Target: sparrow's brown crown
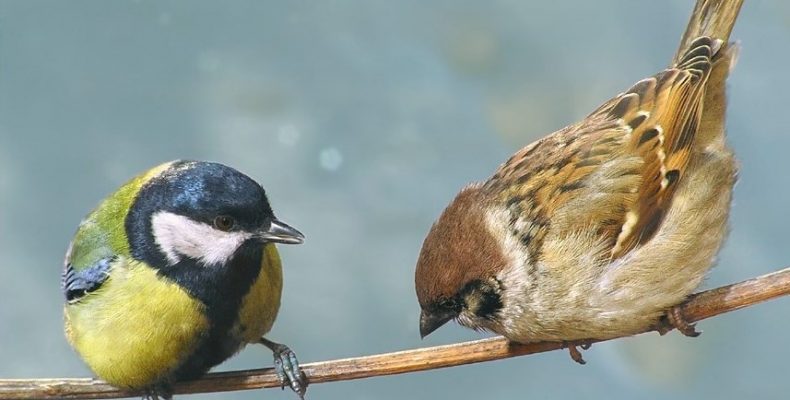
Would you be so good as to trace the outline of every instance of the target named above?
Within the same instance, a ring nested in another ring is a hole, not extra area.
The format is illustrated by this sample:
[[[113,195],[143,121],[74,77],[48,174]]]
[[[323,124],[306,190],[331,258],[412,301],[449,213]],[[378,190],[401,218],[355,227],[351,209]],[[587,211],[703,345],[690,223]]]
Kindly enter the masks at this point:
[[[416,290],[421,307],[426,308],[434,307],[441,301],[450,299],[457,295],[468,282],[479,277],[492,275],[504,266],[505,260],[501,253],[499,243],[489,232],[485,224],[485,209],[487,201],[483,196],[479,185],[471,185],[460,192],[450,205],[446,208],[432,228],[425,240],[418,260],[416,276],[421,278],[416,280]]]

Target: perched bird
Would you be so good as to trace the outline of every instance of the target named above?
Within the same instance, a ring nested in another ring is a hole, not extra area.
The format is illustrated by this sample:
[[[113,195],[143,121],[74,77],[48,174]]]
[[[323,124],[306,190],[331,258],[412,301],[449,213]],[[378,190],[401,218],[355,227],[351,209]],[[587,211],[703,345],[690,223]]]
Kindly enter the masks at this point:
[[[489,180],[464,187],[430,229],[422,247],[415,272],[416,291],[421,308],[420,333],[424,337],[452,319],[469,328],[493,331],[514,342],[555,341],[567,343],[574,360],[584,363],[575,346],[593,339],[605,339],[656,329],[663,333],[675,327],[688,336],[698,334],[675,307],[696,289],[711,266],[725,236],[732,190],[736,177],[736,162],[724,139],[725,82],[737,54],[737,45],[727,42],[743,0],[698,0],[671,67],[639,82],[599,107],[583,120],[551,134],[521,149],[501,166]]]
[[[281,261],[274,243],[300,244],[305,236],[275,217],[262,187],[252,179],[234,169],[221,164],[197,161],[175,161],[160,165],[132,179],[107,198],[82,221],[67,252],[61,287],[65,296],[65,332],[69,342],[98,377],[117,387],[145,392],[148,398],[171,398],[173,382],[197,378],[250,343],[261,343],[273,350],[276,369],[283,385],[288,385],[302,398],[308,385],[294,354],[287,346],[269,341],[263,337],[271,328],[279,309],[282,285]]]

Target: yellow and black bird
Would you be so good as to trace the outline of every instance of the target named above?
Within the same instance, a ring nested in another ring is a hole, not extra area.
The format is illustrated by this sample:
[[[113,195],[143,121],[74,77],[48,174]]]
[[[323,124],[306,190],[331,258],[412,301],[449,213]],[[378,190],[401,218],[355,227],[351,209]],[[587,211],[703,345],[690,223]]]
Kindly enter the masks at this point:
[[[308,385],[294,354],[287,346],[269,341],[263,337],[271,328],[279,310],[282,285],[281,261],[274,243],[298,244],[303,242],[303,235],[274,216],[263,188],[251,178],[223,164],[197,161],[175,161],[160,165],[132,179],[107,198],[82,221],[67,252],[61,286],[65,297],[65,330],[67,339],[97,376],[120,388],[143,391],[147,396],[171,398],[173,382],[197,378],[236,353],[249,343],[261,343],[273,350],[276,369],[283,385],[288,385],[302,398]]]

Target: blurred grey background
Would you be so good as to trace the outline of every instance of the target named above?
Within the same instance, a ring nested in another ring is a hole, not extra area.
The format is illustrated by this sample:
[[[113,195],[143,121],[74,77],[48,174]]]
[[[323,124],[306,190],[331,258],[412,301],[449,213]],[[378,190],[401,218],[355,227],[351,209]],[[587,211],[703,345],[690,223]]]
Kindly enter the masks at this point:
[[[302,230],[309,238],[303,246],[282,248],[286,278],[282,310],[270,338],[291,345],[304,363],[480,338],[479,334],[450,324],[422,342],[418,334],[418,308],[413,290],[413,268],[424,233],[443,207],[465,183],[486,178],[516,149],[585,115],[602,102],[668,63],[692,8],[693,0],[645,1],[286,1],[4,1],[0,2],[0,355],[0,378],[88,376],[89,372],[68,346],[62,334],[60,279],[62,256],[78,222],[97,202],[133,175],[163,161],[184,157],[225,162],[256,178],[266,187],[278,216]],[[609,399],[786,398],[790,299],[781,299],[700,323],[705,335],[698,339],[652,334],[593,346],[585,355],[588,366],[575,365],[564,351],[430,372],[311,386],[309,399],[498,398],[594,398]],[[787,243],[790,129],[787,122],[790,86],[790,2],[747,0],[733,36],[743,43],[741,58],[731,79],[729,135],[742,163],[729,240],[705,287],[715,287],[779,269],[790,262]],[[272,364],[270,351],[250,348],[218,369],[252,368]],[[271,390],[194,396],[188,398],[295,399],[293,393]]]

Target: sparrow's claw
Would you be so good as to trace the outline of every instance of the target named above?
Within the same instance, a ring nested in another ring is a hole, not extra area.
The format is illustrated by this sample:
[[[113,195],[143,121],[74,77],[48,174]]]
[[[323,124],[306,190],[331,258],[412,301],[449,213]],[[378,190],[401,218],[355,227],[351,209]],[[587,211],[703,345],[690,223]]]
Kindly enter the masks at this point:
[[[690,337],[696,337],[702,334],[694,328],[697,325],[689,323],[683,316],[681,308],[678,305],[668,310],[665,315],[659,323],[656,329],[660,335],[664,335],[673,329],[676,329],[684,335]]]
[[[282,390],[288,386],[303,400],[308,384],[307,378],[300,368],[298,361],[294,352],[285,345],[277,343],[261,338],[260,342],[272,350],[274,358],[274,363],[275,371],[280,381]]]
[[[581,365],[586,365],[586,361],[583,358],[581,353],[577,347],[581,347],[584,351],[588,349],[592,346],[592,342],[581,340],[579,341],[567,341],[563,343],[566,348],[568,348],[571,359]]]
[[[670,324],[680,332],[684,335],[690,337],[697,337],[702,333],[695,329],[696,324],[692,324],[686,321],[683,315],[680,307],[677,306],[670,309],[667,313],[667,319]]]

